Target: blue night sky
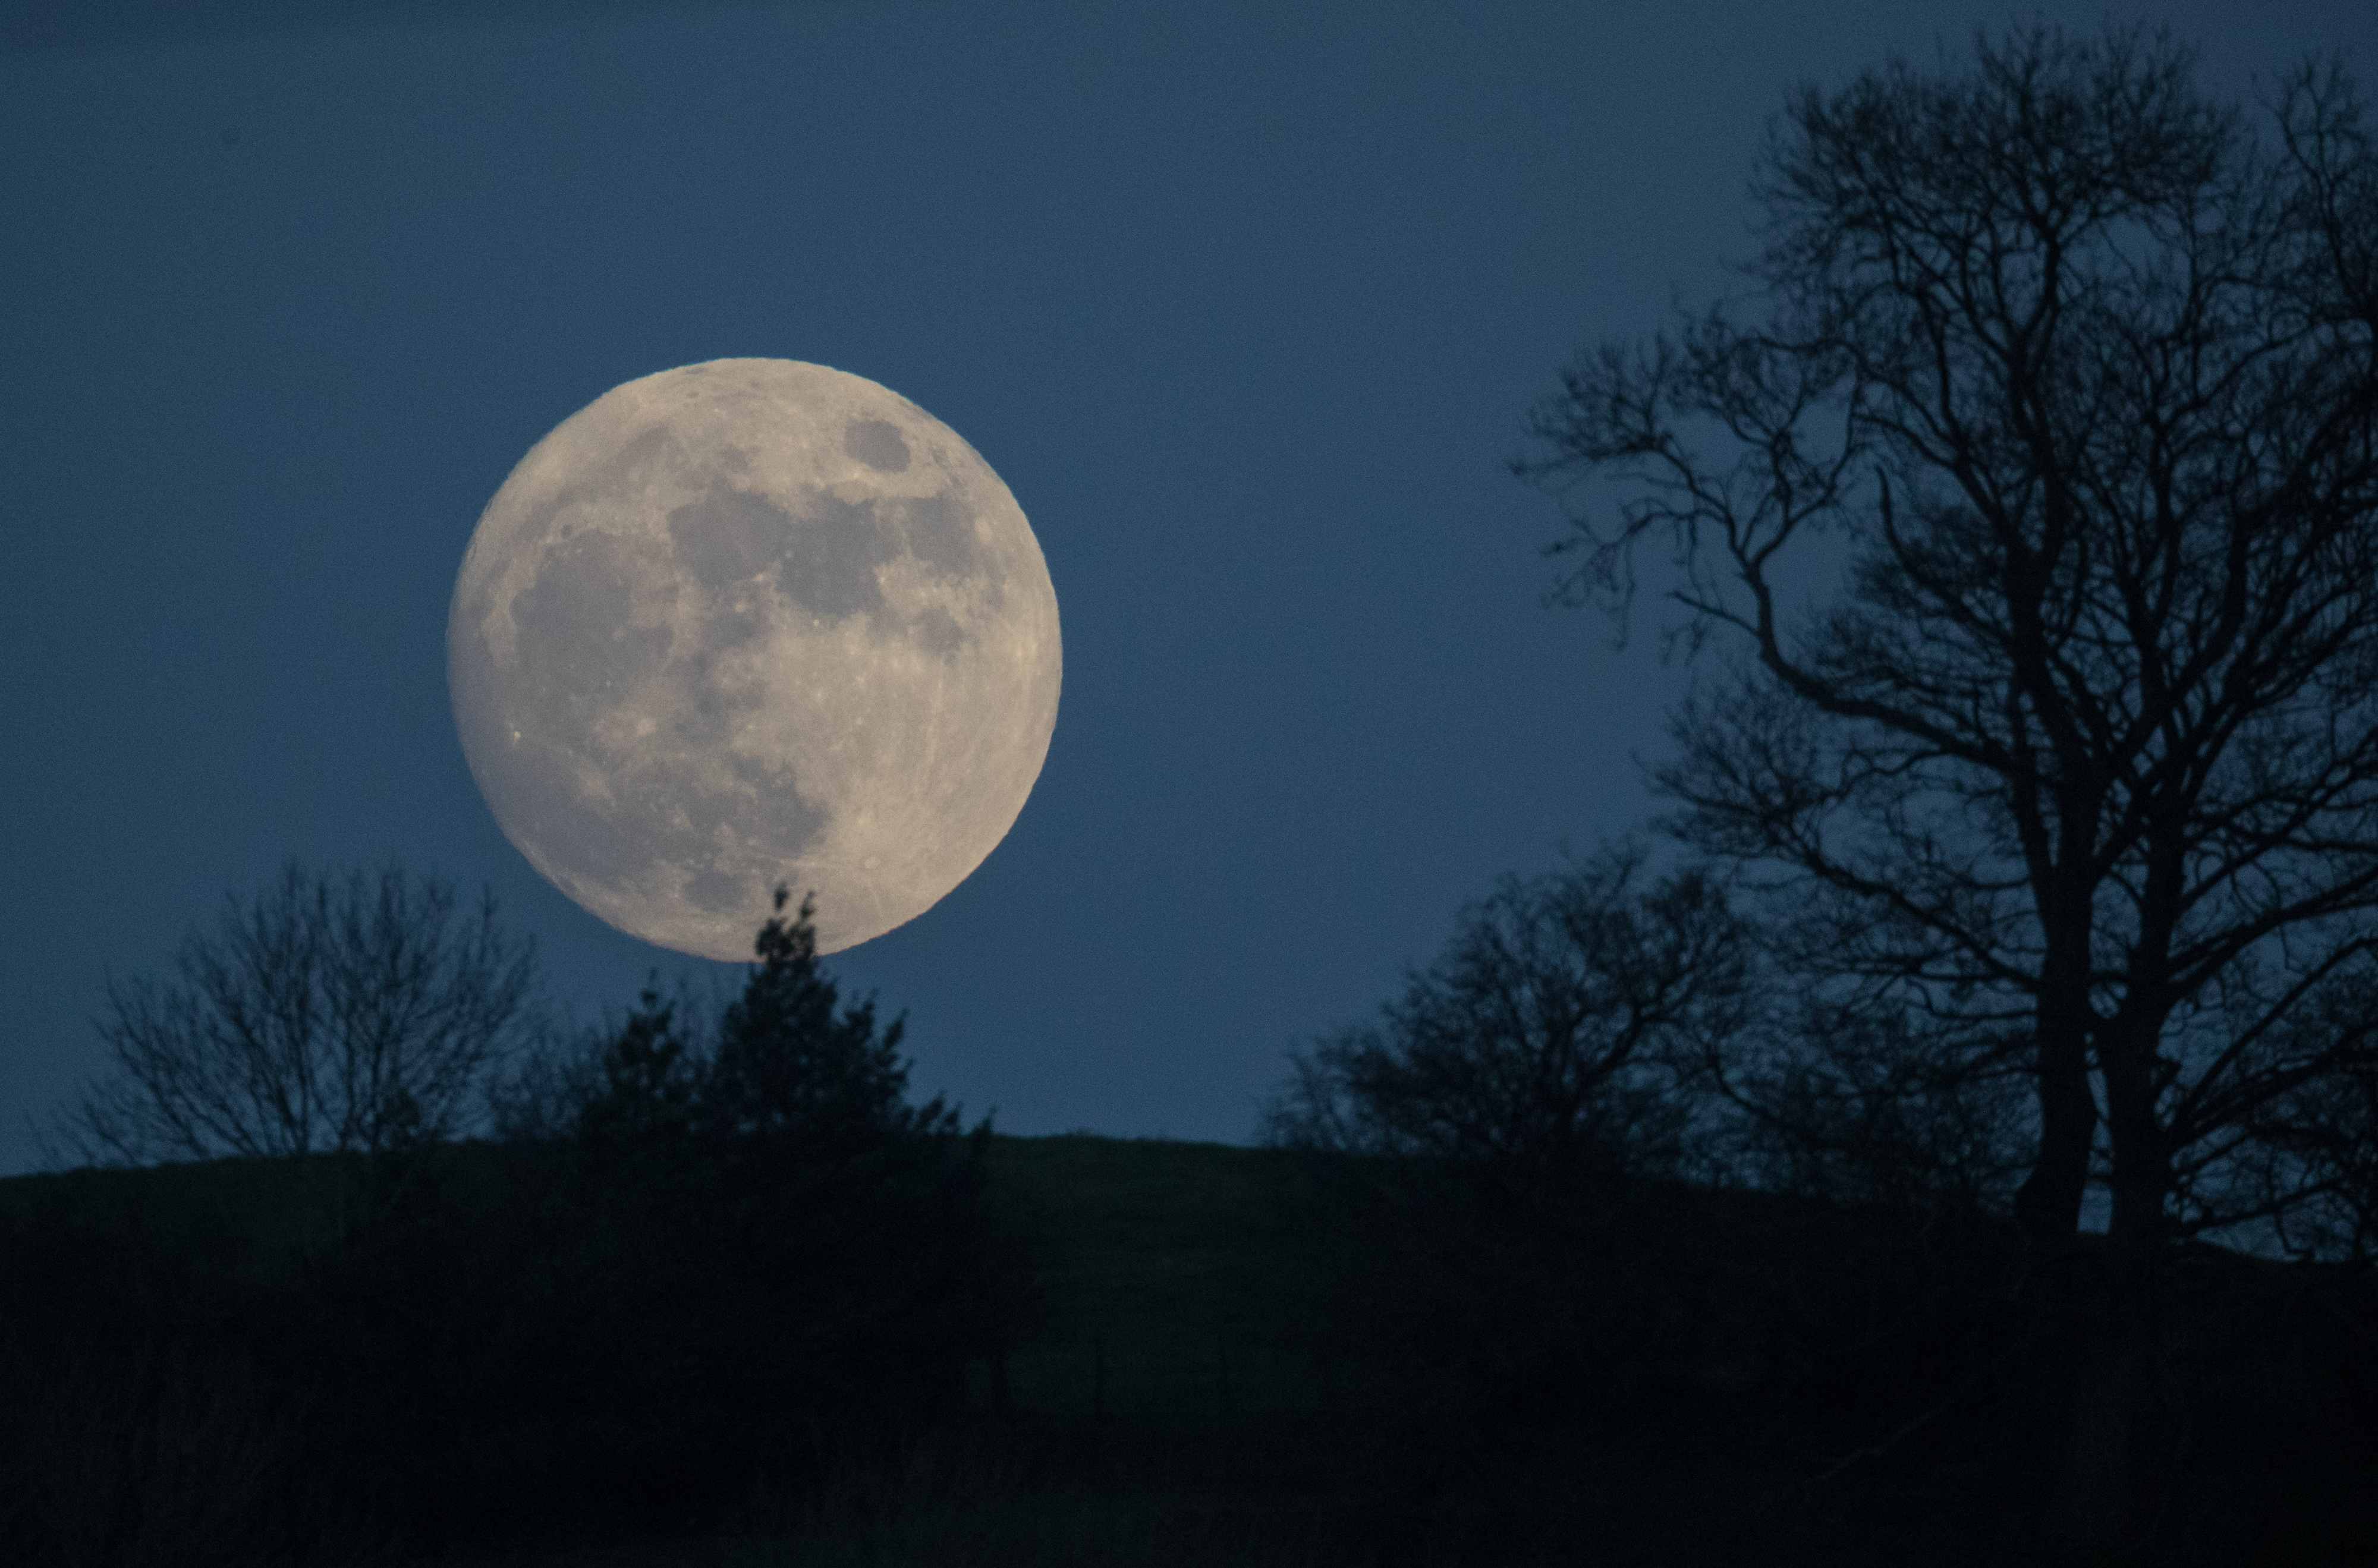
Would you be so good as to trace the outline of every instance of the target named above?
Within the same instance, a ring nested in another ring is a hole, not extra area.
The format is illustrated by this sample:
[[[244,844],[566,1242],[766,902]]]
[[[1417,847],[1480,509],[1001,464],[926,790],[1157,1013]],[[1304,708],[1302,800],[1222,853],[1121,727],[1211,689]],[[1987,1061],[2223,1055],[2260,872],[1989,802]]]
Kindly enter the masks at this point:
[[[1691,669],[1658,658],[1667,567],[1651,553],[1628,646],[1595,611],[1544,608],[1559,509],[1507,473],[1530,408],[1579,344],[1642,334],[1742,283],[1762,128],[1801,80],[1835,87],[1895,50],[1925,66],[2019,13],[1942,0],[1446,6],[812,4],[761,6],[0,6],[0,533],[9,573],[0,628],[0,796],[10,815],[0,928],[0,1174],[34,1164],[27,1117],[45,1122],[106,1059],[92,1025],[107,975],[164,974],[181,935],[293,857],[332,869],[389,858],[495,893],[540,948],[550,993],[586,1021],[629,1003],[647,975],[736,977],[608,928],[546,882],[503,837],[465,766],[448,700],[445,618],[465,543],[497,485],[553,425],[621,381],[718,356],[809,359],[880,381],[950,425],[999,471],[1037,531],[1063,616],[1064,690],[1047,764],[1013,832],[975,875],[921,918],[827,962],[844,987],[908,1013],[912,1084],[1021,1135],[1073,1131],[1247,1143],[1291,1048],[1371,1011],[1448,938],[1463,902],[1647,821],[1645,777]],[[2310,51],[2335,49],[2375,89],[2368,0],[2207,3],[2043,11],[2078,30],[2144,16],[2202,47],[2201,84],[2245,105]]]

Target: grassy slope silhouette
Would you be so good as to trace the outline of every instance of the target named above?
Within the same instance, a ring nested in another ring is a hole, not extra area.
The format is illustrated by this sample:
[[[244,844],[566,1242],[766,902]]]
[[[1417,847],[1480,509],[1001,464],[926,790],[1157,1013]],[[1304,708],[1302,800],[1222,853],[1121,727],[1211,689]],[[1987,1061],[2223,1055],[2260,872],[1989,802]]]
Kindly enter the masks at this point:
[[[1908,1248],[1874,1219],[1774,1194],[1676,1189],[1637,1192],[1636,1220],[1595,1266],[1634,1307],[1577,1366],[1520,1375],[1572,1420],[1488,1403],[1447,1417],[1441,1443],[1411,1441],[1435,1418],[1411,1367],[1345,1350],[1318,1327],[1337,1320],[1333,1279],[1387,1295],[1428,1284],[1387,1272],[1348,1276],[1345,1218],[1281,1152],[1079,1135],[991,1141],[990,1208],[1029,1251],[1041,1298],[1036,1330],[998,1366],[975,1366],[969,1401],[994,1424],[920,1453],[895,1474],[844,1477],[824,1497],[764,1495],[703,1543],[448,1559],[457,1562],[1419,1562],[1510,1531],[1512,1561],[1552,1561],[1588,1534],[1609,1561],[1880,1561],[1919,1549],[1940,1561],[1996,1561],[1958,1498],[1923,1490],[1885,1508],[1871,1482],[1896,1460],[1861,1466],[1845,1490],[1824,1479],[1837,1461],[1902,1416],[1913,1381],[1961,1366],[1952,1331],[1931,1335],[1907,1285]],[[270,1284],[337,1232],[342,1161],[324,1157],[69,1172],[0,1180],[0,1217],[49,1207],[101,1232],[146,1235],[195,1267]],[[2260,1393],[2305,1341],[2271,1331],[2302,1274],[2208,1252],[2202,1275],[2247,1307],[2195,1335],[2208,1386]],[[2023,1475],[2021,1457],[1988,1465],[1919,1436],[1910,1450],[1969,1468],[1981,1507]],[[463,1190],[500,1180],[495,1150],[469,1143],[429,1151]],[[1952,1244],[1924,1238],[1934,1271],[1946,1244],[1984,1281],[2008,1239],[1987,1227]],[[2235,1511],[2232,1541],[2270,1536],[2274,1512],[2326,1504],[2281,1500]]]

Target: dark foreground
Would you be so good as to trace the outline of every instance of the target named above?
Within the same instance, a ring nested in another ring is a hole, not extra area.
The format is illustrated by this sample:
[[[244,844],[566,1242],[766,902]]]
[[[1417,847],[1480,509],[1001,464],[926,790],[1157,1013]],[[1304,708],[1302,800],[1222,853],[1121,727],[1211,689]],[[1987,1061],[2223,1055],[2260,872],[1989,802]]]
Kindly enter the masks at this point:
[[[949,1316],[860,1296],[827,1312],[831,1267],[775,1276],[784,1338],[812,1335],[822,1365],[876,1369],[859,1379],[798,1381],[799,1345],[768,1364],[688,1330],[725,1311],[694,1266],[526,1264],[556,1245],[527,1227],[479,1235],[462,1216],[494,1210],[488,1155],[457,1150],[452,1202],[361,1263],[326,1246],[333,1172],[245,1163],[0,1181],[0,1504],[12,1562],[31,1564],[870,1564],[2054,1563],[2036,1526],[2063,1371],[2011,1327],[1993,1238],[1910,1238],[1759,1195],[1668,1193],[1633,1217],[1497,1254],[1474,1227],[1368,1233],[1279,1158],[1245,1150],[1080,1138],[993,1141],[988,1194],[1031,1287],[1004,1339],[948,1340]],[[2366,1283],[2204,1252],[2188,1274],[2150,1432],[2152,1531],[2107,1562],[2182,1565],[2378,1562],[2378,1339]],[[930,1356],[880,1325],[896,1321],[943,1335]]]

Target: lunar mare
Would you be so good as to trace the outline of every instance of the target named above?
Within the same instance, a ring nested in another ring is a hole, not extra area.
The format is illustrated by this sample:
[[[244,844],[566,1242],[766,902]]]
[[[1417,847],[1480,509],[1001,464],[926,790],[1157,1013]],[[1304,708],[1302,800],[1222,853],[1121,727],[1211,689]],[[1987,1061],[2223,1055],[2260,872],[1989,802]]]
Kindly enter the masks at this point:
[[[730,358],[664,371],[618,387],[562,423],[523,457],[484,511],[461,568],[449,616],[449,675],[457,725],[471,771],[506,836],[541,872],[588,911],[646,941],[713,959],[747,959],[778,884],[814,893],[819,951],[847,950],[918,916],[970,875],[1010,830],[1039,776],[1053,730],[1062,673],[1057,603],[1035,534],[1004,483],[958,435],[906,399],[865,378],[802,361]]]

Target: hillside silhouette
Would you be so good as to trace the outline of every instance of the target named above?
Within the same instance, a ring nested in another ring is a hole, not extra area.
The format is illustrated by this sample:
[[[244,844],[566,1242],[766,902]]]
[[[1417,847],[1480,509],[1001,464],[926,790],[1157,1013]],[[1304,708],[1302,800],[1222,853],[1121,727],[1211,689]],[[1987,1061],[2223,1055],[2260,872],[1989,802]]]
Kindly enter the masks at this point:
[[[2004,1226],[1920,1237],[1881,1216],[1772,1193],[1655,1183],[1609,1198],[1603,1255],[1487,1263],[1479,1216],[1385,1246],[1356,1212],[1377,1162],[1153,1141],[982,1136],[985,1230],[1016,1264],[1013,1316],[956,1331],[927,1311],[856,1335],[805,1384],[799,1357],[722,1379],[752,1350],[726,1328],[689,1339],[686,1327],[735,1298],[697,1246],[671,1253],[667,1277],[600,1262],[597,1242],[566,1235],[545,1194],[572,1167],[566,1147],[439,1146],[385,1219],[356,1231],[336,1194],[373,1178],[360,1155],[78,1171],[0,1181],[6,1317],[14,1539],[49,1543],[29,1562],[790,1562],[862,1538],[923,1554],[884,1561],[1448,1562],[1492,1543],[1501,1561],[1566,1561],[1580,1538],[1609,1562],[2024,1561],[1993,1515],[2009,1471],[2039,1461],[1996,1442],[2046,1391],[1989,1370],[2009,1332],[1994,1316],[2019,1241]],[[2370,1291],[2333,1272],[2201,1249],[2185,1271],[2194,1311],[2175,1327],[2196,1442],[2179,1461],[2199,1478],[2179,1562],[2351,1562],[2352,1499],[2372,1475]],[[1577,1342],[1531,1328],[1580,1276],[1604,1282],[1564,1309],[1598,1315],[1605,1338]],[[568,1241],[582,1249],[578,1285],[614,1281],[614,1294],[557,1292]],[[1860,1461],[1938,1394],[1953,1396],[1918,1431]],[[799,1325],[801,1287],[786,1279],[780,1327]],[[753,1382],[800,1393],[774,1405],[750,1397]]]

